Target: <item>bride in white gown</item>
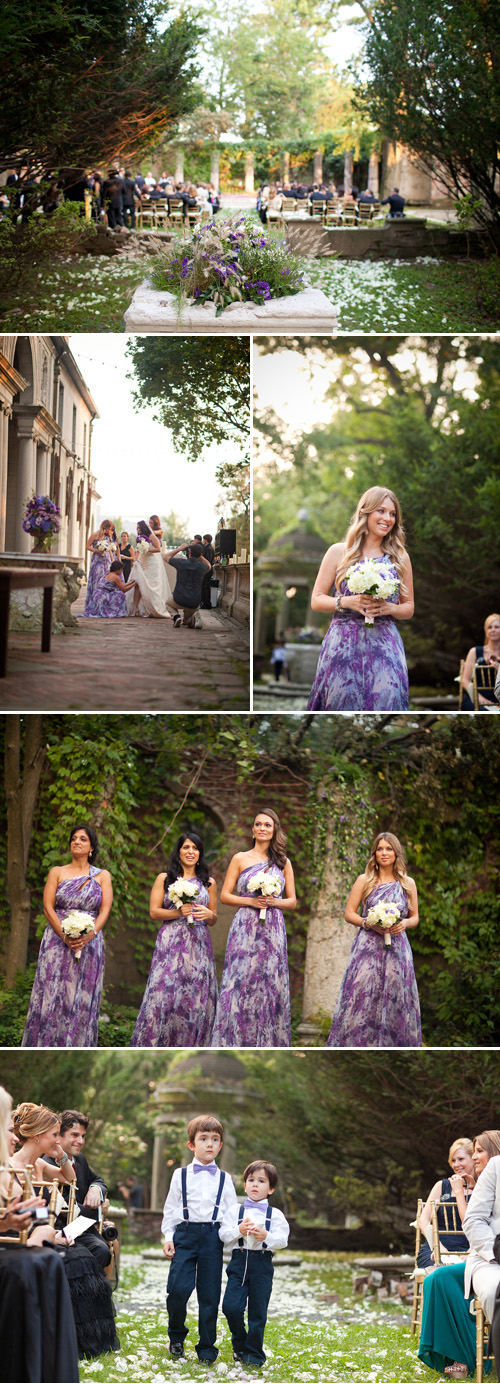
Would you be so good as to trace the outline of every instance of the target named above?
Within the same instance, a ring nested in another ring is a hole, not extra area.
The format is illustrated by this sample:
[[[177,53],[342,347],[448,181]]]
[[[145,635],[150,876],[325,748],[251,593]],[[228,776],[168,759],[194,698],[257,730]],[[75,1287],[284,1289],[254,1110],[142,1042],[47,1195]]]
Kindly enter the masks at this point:
[[[160,542],[147,523],[140,521],[137,526],[137,541],[142,545],[134,550],[134,560],[129,579],[135,581],[136,587],[127,594],[127,603],[128,613],[157,618],[170,619],[170,614],[166,607],[166,602],[171,597],[177,573],[172,569],[172,577],[162,556]],[[143,548],[142,544],[147,544],[147,548]]]

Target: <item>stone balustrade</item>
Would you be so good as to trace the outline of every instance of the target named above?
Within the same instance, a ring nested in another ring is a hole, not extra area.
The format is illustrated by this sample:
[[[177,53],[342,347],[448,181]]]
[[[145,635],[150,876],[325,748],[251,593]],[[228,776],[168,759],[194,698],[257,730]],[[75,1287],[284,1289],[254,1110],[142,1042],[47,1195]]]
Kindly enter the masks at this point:
[[[56,570],[57,574],[53,597],[52,618],[52,632],[60,633],[69,628],[78,626],[78,622],[71,610],[71,606],[78,597],[85,574],[80,558],[62,555],[5,553],[0,553],[0,566],[9,567],[31,568],[46,571]],[[28,631],[37,630],[41,627],[43,593],[41,589],[31,588],[25,590],[13,591],[11,595],[9,629],[17,631]]]
[[[250,563],[238,561],[235,563],[230,561],[224,566],[216,561],[214,565],[213,575],[219,580],[219,606],[227,614],[244,625],[249,626],[250,622]]]

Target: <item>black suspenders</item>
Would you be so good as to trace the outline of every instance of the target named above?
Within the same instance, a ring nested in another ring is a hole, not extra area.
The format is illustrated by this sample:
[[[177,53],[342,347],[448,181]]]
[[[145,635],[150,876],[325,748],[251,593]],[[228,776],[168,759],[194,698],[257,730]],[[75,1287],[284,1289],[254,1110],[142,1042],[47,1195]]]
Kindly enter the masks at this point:
[[[272,1213],[272,1206],[268,1204],[265,1220],[265,1225],[266,1235],[270,1228]],[[240,1225],[244,1217],[245,1212],[245,1208],[243,1204],[240,1204],[238,1211],[238,1225]],[[240,1236],[239,1242],[239,1246],[242,1247],[244,1243],[243,1238]]]
[[[185,1166],[181,1168],[181,1185],[183,1209],[183,1221],[189,1222],[189,1214],[187,1198],[187,1169]],[[218,1218],[223,1190],[226,1176],[225,1172],[221,1170],[212,1219],[212,1223],[216,1222]]]

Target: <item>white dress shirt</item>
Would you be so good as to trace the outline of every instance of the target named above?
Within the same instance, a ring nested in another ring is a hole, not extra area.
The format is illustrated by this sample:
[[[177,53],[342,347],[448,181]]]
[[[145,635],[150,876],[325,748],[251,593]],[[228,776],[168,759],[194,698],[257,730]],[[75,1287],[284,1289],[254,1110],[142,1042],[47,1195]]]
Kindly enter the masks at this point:
[[[195,1173],[192,1166],[199,1160],[193,1160],[187,1167],[187,1203],[190,1221],[194,1223],[211,1223],[220,1180],[220,1172],[218,1168],[215,1175],[205,1171]],[[177,1168],[174,1172],[164,1207],[161,1230],[165,1240],[172,1240],[174,1230],[183,1220],[183,1207],[181,1177],[181,1169]],[[237,1205],[235,1188],[230,1174],[226,1172],[225,1180],[218,1215],[219,1223],[230,1208]]]
[[[264,1246],[270,1250],[275,1250],[285,1248],[288,1242],[289,1232],[289,1224],[281,1211],[276,1207],[272,1207],[271,1223],[265,1241],[256,1241],[252,1244],[252,1236],[244,1238],[244,1247],[254,1251],[261,1250]],[[224,1244],[232,1250],[238,1246],[241,1235],[238,1224],[238,1217],[239,1205],[230,1206],[221,1219],[219,1235]],[[266,1212],[256,1205],[255,1208],[245,1208],[244,1218],[250,1219],[259,1229],[265,1226]]]

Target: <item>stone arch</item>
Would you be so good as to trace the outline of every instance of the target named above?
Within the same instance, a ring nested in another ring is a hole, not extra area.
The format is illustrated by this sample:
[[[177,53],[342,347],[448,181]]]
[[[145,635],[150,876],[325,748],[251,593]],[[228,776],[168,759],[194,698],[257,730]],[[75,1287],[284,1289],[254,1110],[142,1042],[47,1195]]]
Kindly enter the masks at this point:
[[[36,365],[33,345],[30,337],[18,336],[14,357],[14,366],[27,382],[25,389],[19,394],[19,402],[23,404],[32,404],[35,399],[35,385]]]

